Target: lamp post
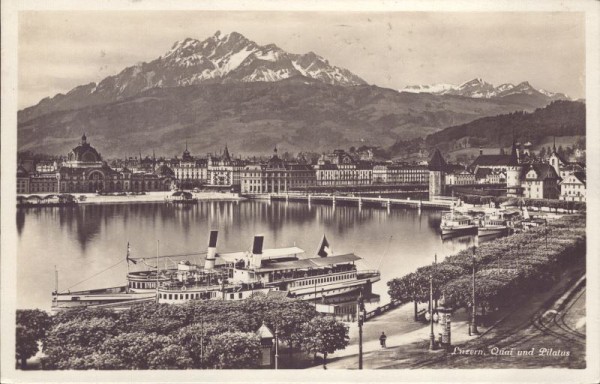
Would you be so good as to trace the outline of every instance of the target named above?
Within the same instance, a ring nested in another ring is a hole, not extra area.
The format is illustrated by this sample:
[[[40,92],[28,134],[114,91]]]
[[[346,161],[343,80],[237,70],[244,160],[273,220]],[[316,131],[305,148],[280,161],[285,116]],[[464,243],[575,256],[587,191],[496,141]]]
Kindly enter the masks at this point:
[[[275,332],[275,370],[279,369],[278,368],[278,361],[279,357],[278,352],[278,343],[279,331],[277,326],[276,325]]]
[[[430,311],[429,315],[430,321],[429,350],[435,350],[435,344],[434,327],[433,322],[434,324],[433,303],[433,276],[434,275],[430,274]]]
[[[362,292],[362,288],[361,290],[358,299],[357,303],[358,315],[359,339],[359,364],[358,369],[361,370],[363,369],[363,354],[362,341],[363,331],[362,333],[363,320],[364,302]]]
[[[547,251],[548,245],[548,231],[547,218],[545,218],[545,230],[544,228],[545,236],[545,248]]]
[[[477,329],[476,318],[476,306],[475,283],[475,275],[476,257],[475,259],[476,251],[476,247],[473,248],[472,263],[472,313],[471,322],[469,330],[469,335],[478,335],[479,333]]]

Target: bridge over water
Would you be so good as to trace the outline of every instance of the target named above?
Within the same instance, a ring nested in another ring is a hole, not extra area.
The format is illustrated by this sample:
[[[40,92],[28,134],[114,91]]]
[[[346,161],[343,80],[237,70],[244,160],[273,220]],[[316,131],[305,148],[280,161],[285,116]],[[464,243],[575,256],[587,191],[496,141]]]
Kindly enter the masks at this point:
[[[305,201],[308,203],[325,203],[351,205],[357,205],[359,208],[365,205],[383,207],[390,207],[397,206],[417,208],[450,209],[452,205],[453,199],[449,197],[440,196],[432,200],[422,200],[406,198],[407,199],[383,197],[355,196],[324,194],[275,193],[271,194],[253,195],[247,197],[254,198],[284,201]]]

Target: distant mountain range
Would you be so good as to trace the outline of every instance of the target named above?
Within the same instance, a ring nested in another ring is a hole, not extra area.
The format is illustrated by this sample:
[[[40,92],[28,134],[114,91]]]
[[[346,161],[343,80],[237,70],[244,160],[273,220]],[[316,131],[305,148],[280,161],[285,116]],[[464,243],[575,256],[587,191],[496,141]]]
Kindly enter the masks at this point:
[[[520,83],[516,85],[508,83],[502,84],[496,87],[480,78],[476,78],[459,85],[447,84],[419,85],[406,86],[401,92],[416,93],[429,93],[437,95],[451,95],[475,98],[508,98],[523,97],[536,98],[548,101],[563,99],[569,99],[568,96],[562,93],[554,93],[541,89],[537,90],[526,81]]]
[[[387,147],[399,140],[422,137],[450,126],[463,124],[482,117],[517,111],[531,111],[549,104],[551,97],[520,84],[509,89],[500,97],[477,97],[485,88],[498,89],[482,81],[458,87],[470,93],[459,94],[449,88],[443,93],[407,93],[370,85],[358,76],[345,69],[331,65],[327,60],[312,52],[305,54],[291,54],[272,44],[261,46],[234,32],[224,35],[218,32],[203,41],[188,38],[175,43],[171,49],[157,59],[132,66],[99,82],[76,87],[67,93],[44,99],[36,105],[18,112],[18,149],[53,154],[63,154],[68,152],[84,131],[105,156],[121,157],[155,149],[157,154],[172,155],[180,153],[186,140],[194,154],[216,151],[226,143],[233,152],[243,155],[270,152],[275,145],[289,151],[323,151],[338,147],[370,145]]]
[[[66,93],[43,99],[36,105],[19,112],[19,119],[23,121],[54,111],[72,109],[118,101],[131,97],[151,88],[166,88],[211,83],[254,82],[272,82],[299,76],[305,77],[334,85],[360,85],[367,84],[364,80],[345,69],[330,65],[328,61],[313,52],[305,54],[290,54],[273,44],[261,46],[236,32],[224,35],[217,31],[214,35],[202,41],[190,38],[175,43],[170,50],[160,57],[148,63],[141,63],[126,68],[117,75],[107,77],[98,83],[91,83],[77,87]]]

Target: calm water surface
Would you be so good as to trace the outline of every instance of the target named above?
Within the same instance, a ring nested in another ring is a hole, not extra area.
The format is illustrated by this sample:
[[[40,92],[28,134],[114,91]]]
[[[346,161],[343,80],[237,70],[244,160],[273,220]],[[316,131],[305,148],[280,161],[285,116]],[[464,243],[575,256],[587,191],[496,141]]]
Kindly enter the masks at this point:
[[[162,204],[92,205],[73,208],[45,208],[21,210],[17,213],[18,242],[17,293],[17,307],[49,309],[54,288],[54,265],[59,271],[59,290],[77,290],[120,285],[124,284],[127,270],[125,260],[127,241],[131,243],[132,257],[147,257],[151,260],[156,254],[158,239],[160,254],[178,254],[205,251],[209,228],[219,228],[218,251],[236,251],[250,249],[254,234],[265,234],[265,248],[297,245],[311,255],[315,253],[324,232],[335,254],[353,252],[362,257],[360,268],[381,269],[382,280],[374,285],[373,291],[381,296],[381,304],[389,301],[386,282],[432,262],[436,252],[439,260],[476,243],[478,238],[471,236],[442,241],[437,231],[441,216],[441,212],[409,209],[362,208],[346,206],[312,205],[296,202],[243,201],[239,202],[206,202],[193,206],[175,206]],[[112,266],[107,272],[99,273]]]

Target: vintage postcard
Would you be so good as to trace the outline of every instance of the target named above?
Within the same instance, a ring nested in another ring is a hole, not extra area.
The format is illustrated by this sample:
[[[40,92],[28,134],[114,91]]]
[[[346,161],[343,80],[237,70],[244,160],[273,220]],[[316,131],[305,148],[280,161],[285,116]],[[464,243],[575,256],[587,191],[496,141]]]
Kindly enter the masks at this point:
[[[361,381],[597,382],[600,376],[598,354],[598,244],[594,211],[598,202],[598,85],[600,5],[596,2],[359,2],[221,2],[5,1],[2,10],[2,382]]]

